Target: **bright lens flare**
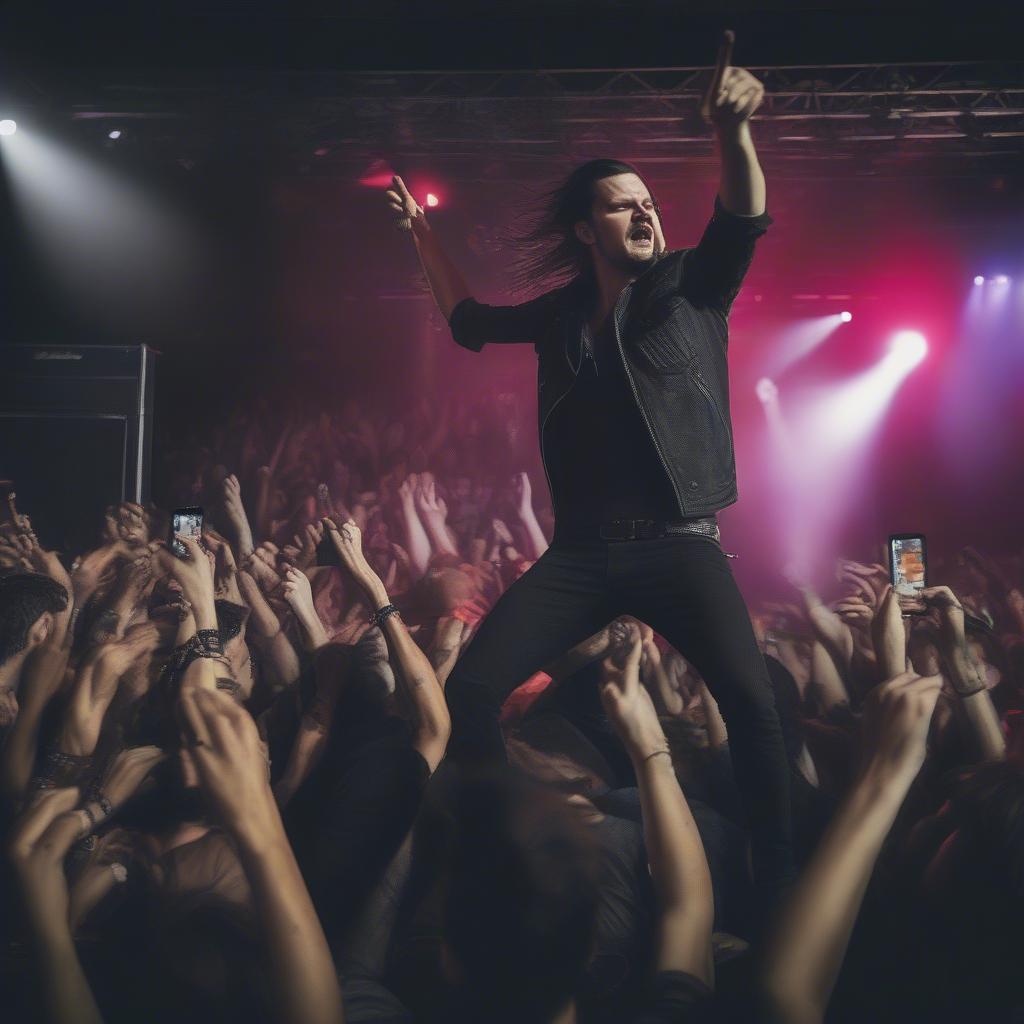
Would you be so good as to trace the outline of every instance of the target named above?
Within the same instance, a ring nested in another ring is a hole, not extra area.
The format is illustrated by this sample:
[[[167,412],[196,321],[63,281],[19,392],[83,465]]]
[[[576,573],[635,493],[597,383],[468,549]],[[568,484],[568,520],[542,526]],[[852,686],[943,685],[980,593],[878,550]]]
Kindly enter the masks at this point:
[[[909,368],[915,366],[925,358],[928,350],[927,340],[920,332],[912,330],[903,330],[894,335],[890,347],[890,356],[893,360],[905,365]]]
[[[13,135],[17,129],[17,125],[15,121],[11,119],[0,120],[0,136],[6,136]]]

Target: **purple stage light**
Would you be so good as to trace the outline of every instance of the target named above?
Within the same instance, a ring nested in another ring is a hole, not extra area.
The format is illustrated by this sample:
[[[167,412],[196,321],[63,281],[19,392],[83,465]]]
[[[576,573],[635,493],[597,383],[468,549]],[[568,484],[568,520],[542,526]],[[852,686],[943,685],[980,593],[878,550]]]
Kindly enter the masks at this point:
[[[980,275],[976,275],[973,280],[974,286],[980,286],[984,284],[985,280],[984,276]]]
[[[995,276],[994,282],[998,285],[1005,285],[1009,283],[1009,279],[1007,275],[1003,274]]]

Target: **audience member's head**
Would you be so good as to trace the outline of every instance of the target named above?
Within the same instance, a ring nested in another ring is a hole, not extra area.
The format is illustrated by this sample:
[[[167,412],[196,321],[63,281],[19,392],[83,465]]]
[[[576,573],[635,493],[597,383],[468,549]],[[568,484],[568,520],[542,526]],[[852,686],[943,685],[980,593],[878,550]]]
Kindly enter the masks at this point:
[[[68,596],[64,587],[47,576],[33,573],[17,573],[0,579],[0,665],[19,655],[24,654],[44,643],[52,631],[55,616],[67,608]]]
[[[445,935],[449,971],[484,1020],[547,1021],[569,1004],[592,950],[598,895],[597,860],[592,838],[560,798],[511,772],[466,779],[459,787],[453,847],[446,880]]]

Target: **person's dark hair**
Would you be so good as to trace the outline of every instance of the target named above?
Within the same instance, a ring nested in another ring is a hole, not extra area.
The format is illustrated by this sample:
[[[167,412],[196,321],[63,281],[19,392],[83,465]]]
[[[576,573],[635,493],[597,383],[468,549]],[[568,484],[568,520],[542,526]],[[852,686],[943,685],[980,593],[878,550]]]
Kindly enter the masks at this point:
[[[45,575],[33,573],[17,573],[0,579],[0,665],[25,649],[30,629],[45,612],[55,614],[66,610],[69,595],[63,586]]]
[[[624,161],[602,158],[592,160],[579,166],[560,184],[539,197],[532,215],[526,215],[530,227],[509,239],[515,254],[513,265],[513,288],[517,293],[534,294],[567,284],[578,277],[588,281],[592,278],[592,265],[588,247],[577,239],[574,229],[576,222],[591,219],[595,182],[621,174],[635,174],[643,180],[637,169]],[[651,190],[651,197],[660,220],[661,212],[657,199]]]
[[[444,913],[445,940],[465,978],[465,999],[478,1018],[493,1021],[544,1021],[569,1004],[591,954],[598,902],[598,860],[593,840],[562,799],[516,773],[505,771],[461,780],[456,798],[454,841],[446,873]]]

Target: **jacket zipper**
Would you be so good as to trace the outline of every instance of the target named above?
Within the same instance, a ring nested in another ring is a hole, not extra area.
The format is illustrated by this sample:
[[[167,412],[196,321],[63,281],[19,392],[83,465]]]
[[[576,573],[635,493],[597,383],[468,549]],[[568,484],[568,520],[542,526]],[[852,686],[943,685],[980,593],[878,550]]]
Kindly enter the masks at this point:
[[[726,435],[730,441],[730,452],[732,448],[732,439],[726,425],[724,416],[721,412],[717,403],[711,394],[710,390],[698,374],[694,374],[693,378],[698,387],[709,402],[712,408],[716,414],[722,426],[726,428]]]
[[[613,322],[618,350],[635,400],[656,450],[659,459],[675,494],[681,515],[685,518],[686,512],[680,493],[668,466],[660,445],[656,437],[635,383],[625,355],[619,329],[618,313],[622,299],[621,295],[613,312]],[[627,288],[623,295],[629,293]]]

